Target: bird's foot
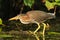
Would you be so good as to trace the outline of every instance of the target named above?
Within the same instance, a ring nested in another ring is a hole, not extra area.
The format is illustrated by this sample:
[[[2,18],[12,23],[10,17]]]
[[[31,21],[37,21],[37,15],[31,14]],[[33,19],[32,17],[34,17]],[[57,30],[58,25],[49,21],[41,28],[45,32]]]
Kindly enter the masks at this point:
[[[36,34],[36,32],[29,31],[29,33],[34,34]]]
[[[31,32],[30,30],[29,33],[33,34],[32,30]]]
[[[40,40],[37,34],[36,33],[36,32],[29,31],[30,33],[34,35],[37,40]]]
[[[35,34],[38,33],[34,31],[33,33]]]

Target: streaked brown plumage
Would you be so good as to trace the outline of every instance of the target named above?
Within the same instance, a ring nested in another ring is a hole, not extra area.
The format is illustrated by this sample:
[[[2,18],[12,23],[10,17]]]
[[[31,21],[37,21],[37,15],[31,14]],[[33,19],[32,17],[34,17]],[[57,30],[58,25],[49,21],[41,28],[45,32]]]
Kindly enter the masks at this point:
[[[28,16],[33,20],[38,22],[41,23],[49,19],[51,19],[55,17],[56,16],[50,13],[48,13],[41,11],[30,11],[26,13],[28,14],[26,15],[30,15]]]
[[[40,29],[40,25],[39,25],[41,22],[44,26],[43,33],[43,37],[44,35],[46,25],[42,22],[44,22],[49,19],[55,18],[55,14],[53,13],[48,13],[41,11],[36,10],[34,11],[29,11],[25,14],[20,14],[8,20],[15,20],[19,19],[21,22],[21,23],[25,24],[34,23],[38,24],[38,27],[34,32],[35,33]]]
[[[42,23],[47,20],[50,19],[55,18],[55,15],[52,13],[48,13],[41,11],[30,11],[25,14],[20,14],[8,20],[15,20],[19,19],[22,23],[23,21],[26,22],[22,24],[34,23],[36,22],[34,21],[41,23]]]

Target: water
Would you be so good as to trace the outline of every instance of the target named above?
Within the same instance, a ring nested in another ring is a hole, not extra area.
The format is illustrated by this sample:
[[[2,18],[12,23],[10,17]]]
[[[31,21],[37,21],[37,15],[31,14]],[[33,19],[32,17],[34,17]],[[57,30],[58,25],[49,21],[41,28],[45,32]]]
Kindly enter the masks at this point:
[[[42,29],[43,28],[41,24],[41,29],[37,32],[36,35],[30,33],[29,31],[31,30],[33,32],[37,28],[37,25],[36,24],[28,24],[28,25],[21,24],[20,22],[17,22],[17,21],[13,21],[8,24],[7,24],[7,27],[4,27],[5,29],[3,30],[3,32],[2,32],[3,34],[9,34],[9,35],[12,35],[13,37],[4,37],[4,38],[0,38],[0,40],[37,40],[38,39],[38,40],[60,40],[60,19],[55,19],[48,22],[50,25],[49,29],[45,31],[45,37],[43,37],[43,35],[42,35]],[[10,31],[4,31],[5,30],[9,29]],[[14,25],[12,25],[13,23]],[[7,27],[8,27],[8,28]],[[7,29],[6,28],[7,28]],[[12,29],[13,28],[13,29]],[[11,30],[12,29],[12,30]]]

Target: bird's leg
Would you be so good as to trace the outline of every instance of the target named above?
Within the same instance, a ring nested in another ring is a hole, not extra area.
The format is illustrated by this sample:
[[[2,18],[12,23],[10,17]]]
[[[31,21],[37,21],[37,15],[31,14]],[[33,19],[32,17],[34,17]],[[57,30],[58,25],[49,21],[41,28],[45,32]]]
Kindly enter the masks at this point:
[[[39,23],[36,22],[38,26],[38,27],[34,32],[28,31],[31,33],[35,36],[37,40],[40,40],[37,34],[35,34],[40,28],[40,27]]]
[[[45,32],[46,24],[45,23],[41,23],[44,25],[43,32],[43,40],[45,40]]]
[[[40,25],[37,21],[38,28],[33,32],[35,33],[40,29]]]
[[[34,32],[28,31],[33,34],[34,34],[40,29],[40,25],[37,21],[36,23],[38,26],[38,27]]]

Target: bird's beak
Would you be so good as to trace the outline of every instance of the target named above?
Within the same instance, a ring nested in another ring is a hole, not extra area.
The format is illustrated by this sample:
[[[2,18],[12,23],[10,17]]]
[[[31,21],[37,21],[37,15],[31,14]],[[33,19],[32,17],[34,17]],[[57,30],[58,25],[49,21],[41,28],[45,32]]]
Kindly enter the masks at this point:
[[[10,18],[9,20],[18,20],[18,17],[12,17],[14,18]]]

